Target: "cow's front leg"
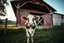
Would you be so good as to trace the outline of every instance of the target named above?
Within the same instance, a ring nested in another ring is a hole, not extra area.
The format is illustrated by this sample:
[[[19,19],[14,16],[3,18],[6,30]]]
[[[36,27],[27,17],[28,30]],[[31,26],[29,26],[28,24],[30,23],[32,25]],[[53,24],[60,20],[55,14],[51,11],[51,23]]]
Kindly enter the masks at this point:
[[[35,32],[35,28],[32,32],[31,37],[31,42],[34,43],[34,39],[33,38]]]
[[[29,43],[29,38],[31,37],[27,37],[27,43]]]
[[[26,29],[26,33],[27,39],[27,43],[31,42],[29,41],[30,37],[30,36],[28,32],[28,29]]]
[[[33,36],[31,36],[31,42],[34,43]]]

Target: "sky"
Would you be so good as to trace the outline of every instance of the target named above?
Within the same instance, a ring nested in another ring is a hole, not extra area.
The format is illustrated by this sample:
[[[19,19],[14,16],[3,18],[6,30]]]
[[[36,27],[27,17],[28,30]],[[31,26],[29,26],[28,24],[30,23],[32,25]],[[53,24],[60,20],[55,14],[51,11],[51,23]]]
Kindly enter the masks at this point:
[[[55,9],[57,10],[57,13],[64,14],[64,0],[43,0]],[[5,17],[1,16],[3,17],[0,17],[2,19],[8,18],[8,20],[16,21],[16,18],[11,5],[9,1],[8,0],[9,4],[9,5],[6,6],[5,4],[6,8],[6,12],[7,12]]]
[[[55,9],[57,10],[57,13],[64,14],[64,0],[43,0]]]

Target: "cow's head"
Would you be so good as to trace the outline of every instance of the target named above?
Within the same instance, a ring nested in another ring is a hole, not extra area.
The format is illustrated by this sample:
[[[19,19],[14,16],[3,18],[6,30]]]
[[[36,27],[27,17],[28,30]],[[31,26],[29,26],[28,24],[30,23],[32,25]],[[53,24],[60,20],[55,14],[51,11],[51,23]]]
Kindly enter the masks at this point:
[[[39,16],[27,15],[29,16],[25,17],[23,15],[22,19],[26,20],[25,24],[26,28],[31,28],[29,27],[35,28],[36,24],[36,21],[40,19]]]

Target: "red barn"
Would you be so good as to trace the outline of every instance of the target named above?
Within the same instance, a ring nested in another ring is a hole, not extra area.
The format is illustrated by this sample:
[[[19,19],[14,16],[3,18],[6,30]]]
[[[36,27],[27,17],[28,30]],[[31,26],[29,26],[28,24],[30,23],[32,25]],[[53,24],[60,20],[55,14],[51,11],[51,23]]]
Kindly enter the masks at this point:
[[[40,23],[38,24],[39,26],[52,26],[53,25],[53,19],[52,16],[56,10],[45,2],[43,0],[17,0],[17,1],[11,1],[11,5],[12,5],[16,18],[16,19],[17,20],[16,23],[17,25],[23,25],[25,22],[24,20],[22,20],[22,18],[21,18],[22,16],[26,16],[30,14],[34,15],[34,16],[40,16],[40,20],[39,19]],[[41,21],[40,20],[41,20]]]

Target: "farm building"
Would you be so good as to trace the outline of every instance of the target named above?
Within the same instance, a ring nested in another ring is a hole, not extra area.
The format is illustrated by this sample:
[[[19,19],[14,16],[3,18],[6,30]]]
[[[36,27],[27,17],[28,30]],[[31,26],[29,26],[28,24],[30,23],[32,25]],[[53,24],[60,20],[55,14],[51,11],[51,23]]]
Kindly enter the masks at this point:
[[[59,25],[63,26],[64,24],[64,15],[63,14],[55,13],[53,15],[53,26],[61,26]]]
[[[63,24],[64,19],[63,21],[64,17],[64,15],[59,14],[55,13],[56,10],[52,7],[42,0],[10,0],[10,2],[13,8],[16,18],[16,25],[23,25],[25,22],[26,21],[21,18],[23,16],[31,15],[30,14],[34,16],[39,16],[40,18],[40,19],[39,22],[40,21],[38,25],[39,26],[54,26]],[[38,21],[36,22],[38,23]],[[58,21],[59,21],[59,22],[58,23]]]

